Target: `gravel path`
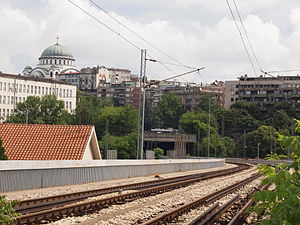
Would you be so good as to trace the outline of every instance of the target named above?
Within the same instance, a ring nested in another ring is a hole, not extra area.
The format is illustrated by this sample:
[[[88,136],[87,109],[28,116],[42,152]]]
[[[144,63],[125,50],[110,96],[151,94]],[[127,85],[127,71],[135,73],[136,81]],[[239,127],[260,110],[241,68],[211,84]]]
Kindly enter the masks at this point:
[[[227,186],[251,176],[253,173],[257,172],[257,168],[255,167],[244,171],[240,172],[238,177],[237,174],[224,177],[215,178],[207,180],[185,187],[168,192],[136,200],[122,205],[113,205],[107,208],[103,209],[96,213],[79,217],[70,217],[51,223],[53,225],[69,225],[74,224],[89,225],[93,224],[110,225],[133,224],[137,224],[146,219],[154,217],[165,211],[169,211],[170,209],[174,208],[218,190],[219,190]]]
[[[104,188],[115,186],[128,184],[133,183],[137,183],[147,181],[155,180],[158,178],[154,178],[154,174],[150,176],[136,177],[132,178],[112,180],[102,181],[90,183],[74,185],[61,186],[53,187],[38,189],[34,189],[18,191],[11,192],[1,193],[1,195],[5,195],[9,200],[23,200],[50,196],[69,193],[78,192],[82,191],[89,190]],[[160,174],[160,178],[166,178],[186,175],[198,173],[204,173],[210,171],[216,171],[236,167],[236,165],[230,164],[225,164],[225,166],[207,169],[198,170],[183,172]]]

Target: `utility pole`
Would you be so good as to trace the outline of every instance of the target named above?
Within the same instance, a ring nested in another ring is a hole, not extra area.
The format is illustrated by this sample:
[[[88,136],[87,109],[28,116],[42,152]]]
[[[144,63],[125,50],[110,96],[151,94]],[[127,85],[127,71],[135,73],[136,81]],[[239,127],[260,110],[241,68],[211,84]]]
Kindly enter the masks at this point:
[[[140,154],[140,159],[143,159],[143,154],[144,134],[144,127],[145,107],[145,90],[146,70],[146,51],[147,50],[143,49],[141,51],[141,58],[140,77],[140,86],[139,105],[138,124],[138,130],[137,149],[137,160],[139,157],[139,152]]]
[[[257,156],[259,160],[260,155],[259,157],[260,153],[260,143],[258,143],[258,151]]]
[[[246,132],[244,128],[243,142],[243,158],[245,158],[246,153],[245,155],[246,151],[245,153],[246,149],[245,142],[246,144],[245,136]]]
[[[106,120],[106,124],[105,135],[105,149],[104,156],[107,160],[108,156],[108,134],[109,122],[110,121]]]
[[[211,115],[210,116],[211,112],[210,106],[211,102],[211,98],[209,98],[209,105],[208,120],[208,140],[207,153],[207,157],[211,156],[210,155],[210,123],[211,117],[210,119]]]

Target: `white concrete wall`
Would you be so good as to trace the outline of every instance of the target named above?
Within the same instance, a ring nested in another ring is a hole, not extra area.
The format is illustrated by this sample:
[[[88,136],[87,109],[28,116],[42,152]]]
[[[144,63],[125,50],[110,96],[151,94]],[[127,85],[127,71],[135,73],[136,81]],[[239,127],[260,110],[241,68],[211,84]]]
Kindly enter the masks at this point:
[[[195,170],[217,167],[225,165],[225,159],[182,159],[180,160],[102,160],[80,161],[0,161],[0,192],[4,192],[27,189],[40,188],[54,186],[77,184],[92,182],[106,180],[126,178],[156,174]]]

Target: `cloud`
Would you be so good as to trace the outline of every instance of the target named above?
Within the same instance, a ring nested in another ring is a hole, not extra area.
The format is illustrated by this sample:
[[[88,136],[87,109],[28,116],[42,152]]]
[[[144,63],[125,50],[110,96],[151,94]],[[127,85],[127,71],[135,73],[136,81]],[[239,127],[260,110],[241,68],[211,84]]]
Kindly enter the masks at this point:
[[[1,45],[0,50],[0,70],[7,72],[20,73],[27,64],[33,66],[37,63],[37,59],[45,48],[55,43],[55,36],[60,36],[60,43],[68,48],[74,56],[78,67],[101,65],[109,67],[118,67],[131,69],[135,73],[139,73],[140,61],[140,51],[127,42],[118,35],[114,33],[79,10],[67,1],[53,0],[46,0],[34,6],[36,10],[30,10],[30,5],[19,5],[14,1],[5,1],[0,4],[0,29],[5,35],[0,36]],[[121,15],[115,11],[109,12],[116,18],[159,48],[173,57],[188,65],[199,67],[206,66],[205,70],[201,71],[201,77],[197,74],[188,75],[178,80],[199,82],[210,81],[217,79],[232,79],[244,73],[253,74],[251,66],[248,60],[239,35],[229,14],[222,12],[212,21],[207,18],[192,15],[188,17],[188,11],[178,11],[182,13],[175,17],[153,18],[147,20],[136,18],[131,15]],[[289,10],[286,15],[287,19],[286,26],[291,26],[291,33],[284,33],[273,20],[268,20],[257,14],[256,10],[267,7],[274,3],[282,1],[257,0],[249,1],[238,1],[240,8],[253,12],[246,15],[243,20],[256,53],[264,70],[273,70],[279,68],[294,68],[299,65],[300,59],[299,41],[300,37],[300,20],[299,15],[300,9]],[[123,36],[139,48],[146,48],[150,56],[161,61],[177,63],[151,47],[129,32],[102,12],[100,12],[85,0],[73,0],[108,26]],[[225,1],[214,0],[210,1],[196,0],[173,1],[177,8],[207,7],[206,14],[209,14],[210,10],[227,10]],[[147,74],[152,78],[164,78],[175,75],[158,63],[147,62]],[[176,67],[171,68],[177,74],[187,70]],[[144,14],[155,14],[153,5],[151,9],[145,7],[144,11],[151,10]],[[161,8],[161,13],[169,8]],[[182,16],[184,22],[179,24]]]

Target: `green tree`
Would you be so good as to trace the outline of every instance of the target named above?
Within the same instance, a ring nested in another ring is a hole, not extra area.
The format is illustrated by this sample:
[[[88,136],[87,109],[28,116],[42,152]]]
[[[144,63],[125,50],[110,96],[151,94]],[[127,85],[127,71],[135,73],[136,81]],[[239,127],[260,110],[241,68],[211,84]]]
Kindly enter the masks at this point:
[[[281,150],[280,147],[277,142],[277,139],[279,134],[276,130],[276,129],[270,126],[260,126],[258,129],[248,133],[243,136],[242,135],[238,141],[238,143],[239,149],[237,149],[238,151],[237,155],[239,156],[243,156],[253,158],[257,157],[259,153],[259,158],[263,158],[268,154],[270,154],[276,150],[278,154]],[[244,139],[245,141],[245,153],[243,152],[244,150]]]
[[[2,139],[0,136],[0,160],[8,160],[8,158],[6,154],[5,155],[5,150],[3,146],[2,145]]]
[[[210,138],[206,137],[204,138],[200,144],[200,152],[201,156],[207,156],[208,152],[208,145],[210,141],[209,156],[212,157],[225,157],[227,149],[221,137],[216,133],[212,133],[210,136]]]
[[[259,120],[263,117],[262,116],[261,110],[258,104],[257,103],[241,101],[237,101],[229,108],[234,109],[246,112],[254,118],[254,119]]]
[[[293,121],[284,110],[280,109],[282,110],[278,110],[272,113],[270,117],[264,121],[265,124],[271,126],[272,126],[278,130],[286,129],[288,130],[292,127],[293,123]]]
[[[136,132],[132,132],[132,133],[122,136],[114,136],[110,135],[108,138],[108,143],[109,149],[116,150],[118,150],[118,159],[135,159],[136,157],[136,144],[137,136]],[[99,143],[101,149],[104,149],[105,145],[105,141],[103,137]]]
[[[184,113],[180,118],[180,124],[182,128],[183,128],[185,132],[200,135],[200,140],[207,136],[208,134],[208,127],[209,129],[208,122],[208,113],[205,112],[201,110],[196,110],[198,111],[193,111]],[[217,122],[214,116],[212,114],[211,116],[211,123],[210,121],[211,128],[210,126],[211,130],[212,133],[217,132],[216,127],[217,129]]]
[[[14,115],[9,116],[6,122],[13,123],[27,123],[27,119],[29,124],[67,124],[63,119],[68,113],[64,108],[64,102],[60,100],[59,101],[55,95],[45,95],[41,97],[35,96],[28,96],[25,102],[17,103]]]
[[[210,108],[211,115],[212,114],[214,114],[220,107],[219,103],[218,103],[213,95],[212,95],[204,94],[206,95],[201,95],[199,98],[199,103],[198,108],[202,110],[203,111],[208,113]],[[210,104],[209,102],[210,100]]]
[[[161,119],[163,128],[178,128],[180,115],[181,116],[184,112],[184,106],[180,98],[173,93],[167,93],[169,94],[164,94],[161,98],[161,99],[157,104],[157,105],[155,109],[157,112],[160,119]]]
[[[122,107],[106,106],[101,109],[99,114],[97,118],[96,119],[95,124],[98,137],[99,136],[104,136],[106,131],[107,130],[110,135],[117,136],[122,136],[127,135],[137,130],[137,110],[132,106],[130,105]]]
[[[0,195],[0,223],[1,225],[10,224],[14,221],[16,220],[19,215],[20,214],[16,213],[13,207],[14,207],[19,203],[16,201],[10,201],[6,200],[5,196]]]
[[[265,214],[264,220],[260,222],[260,224],[267,225],[279,224],[286,225],[294,225],[299,224],[300,218],[300,174],[299,170],[300,166],[300,136],[288,136],[280,135],[278,139],[281,145],[286,150],[284,152],[291,151],[292,163],[289,164],[280,162],[275,167],[266,165],[261,165],[259,169],[264,178],[261,182],[264,185],[269,185],[274,184],[274,190],[265,190],[255,193],[253,197],[257,204],[254,208],[254,211]],[[275,154],[268,156],[269,160],[275,161],[285,157]],[[295,129],[299,134],[300,130],[300,121],[296,121],[296,127]]]
[[[154,148],[153,150],[155,153],[155,157],[156,159],[160,159],[163,155],[164,154],[164,150],[158,147]]]

